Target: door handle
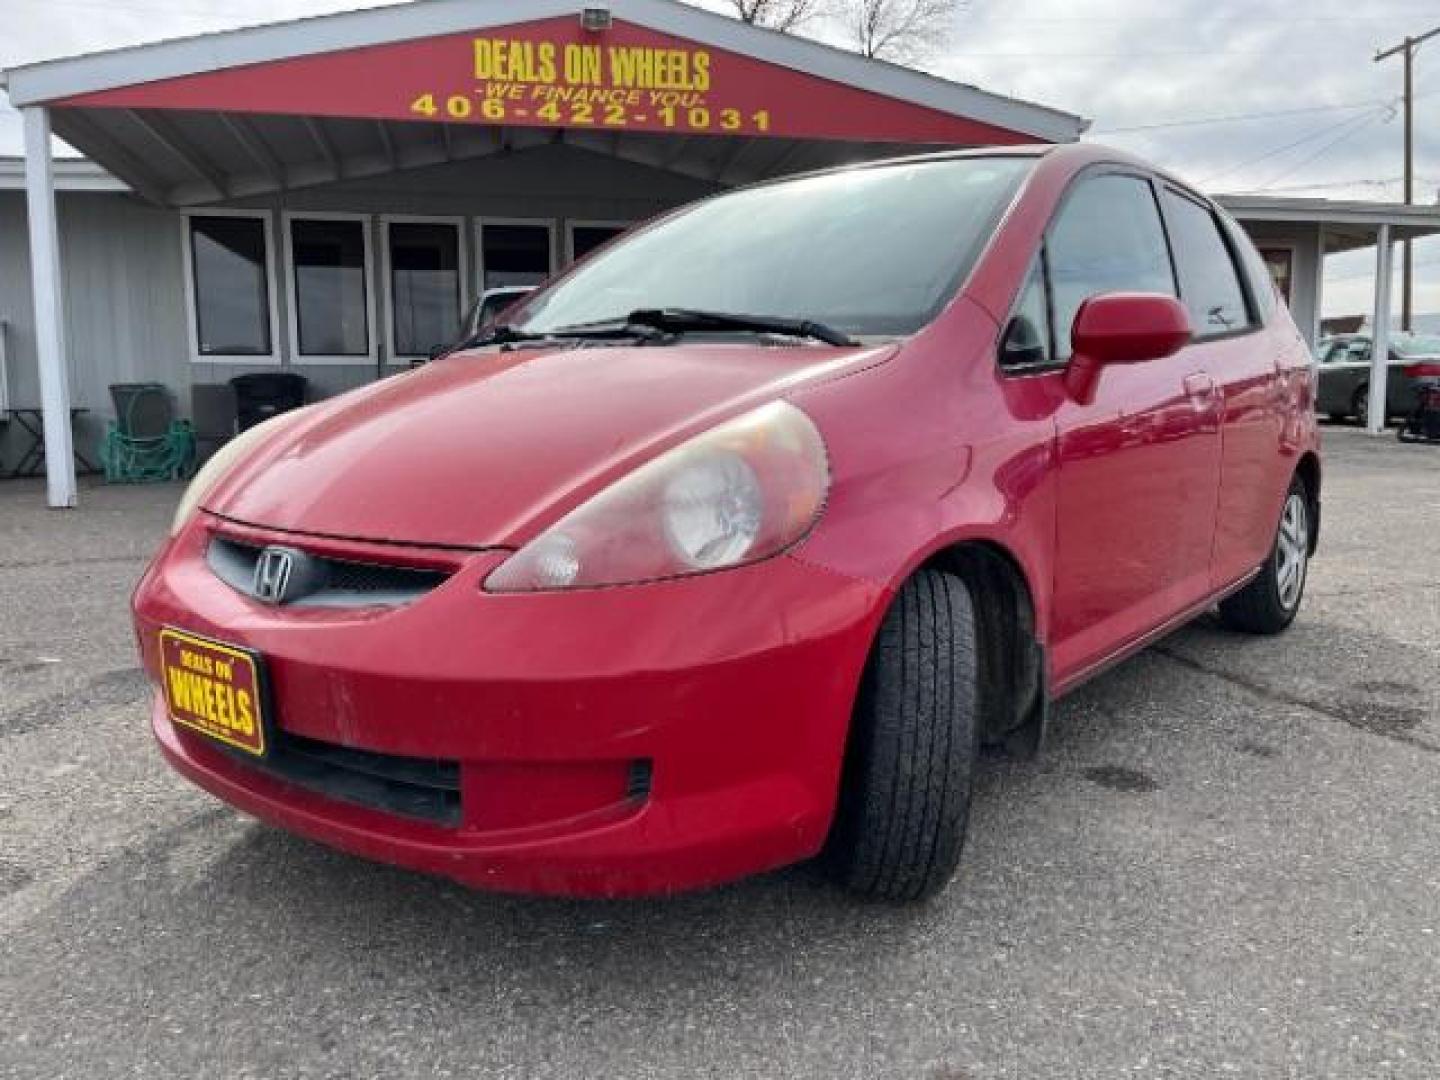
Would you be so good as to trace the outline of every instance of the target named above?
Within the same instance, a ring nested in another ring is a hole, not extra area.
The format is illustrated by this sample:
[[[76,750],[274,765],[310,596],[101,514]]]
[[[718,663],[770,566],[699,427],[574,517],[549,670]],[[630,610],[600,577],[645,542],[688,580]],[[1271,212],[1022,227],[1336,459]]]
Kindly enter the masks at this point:
[[[1186,393],[1191,399],[1208,399],[1215,391],[1216,385],[1212,377],[1204,372],[1194,372],[1185,376],[1183,380],[1183,386]]]

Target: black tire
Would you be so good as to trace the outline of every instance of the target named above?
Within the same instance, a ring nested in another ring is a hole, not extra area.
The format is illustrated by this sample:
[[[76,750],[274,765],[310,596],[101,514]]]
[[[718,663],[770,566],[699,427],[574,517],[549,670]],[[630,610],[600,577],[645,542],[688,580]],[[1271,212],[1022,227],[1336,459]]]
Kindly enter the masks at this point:
[[[968,589],[956,576],[929,569],[920,571],[903,586],[884,619],[867,664],[854,715],[841,794],[828,852],[832,870],[846,889],[869,898],[911,902],[938,893],[953,876],[963,848],[979,742],[975,616]]]
[[[1260,572],[1242,589],[1218,604],[1221,620],[1231,629],[1254,634],[1277,634],[1285,630],[1293,621],[1301,606],[1308,572],[1309,539],[1313,528],[1313,505],[1304,482],[1298,477],[1293,478],[1284,503],[1271,552]],[[1304,548],[1306,553],[1299,568],[1298,590],[1287,603],[1286,590],[1282,586],[1282,547],[1284,543],[1287,512],[1296,498],[1304,514]]]
[[[1358,422],[1363,426],[1368,425],[1368,384],[1357,387],[1352,396],[1351,403],[1351,411]]]

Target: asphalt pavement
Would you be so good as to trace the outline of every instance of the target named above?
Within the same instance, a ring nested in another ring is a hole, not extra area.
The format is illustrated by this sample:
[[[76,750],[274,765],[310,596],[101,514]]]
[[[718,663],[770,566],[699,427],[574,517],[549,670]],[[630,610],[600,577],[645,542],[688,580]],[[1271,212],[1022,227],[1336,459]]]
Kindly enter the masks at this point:
[[[255,823],[188,785],[164,767],[147,734],[147,695],[125,609],[129,591],[166,527],[179,487],[84,488],[79,511],[46,512],[37,482],[0,483],[0,1077],[175,1077],[897,1077],[936,1080],[1059,1077],[1440,1077],[1440,451],[1327,427],[1324,535],[1301,619],[1279,639],[1244,639],[1204,619],[1089,684],[1061,704],[1039,762],[985,761],[962,876],[941,898],[920,907],[868,906],[836,892],[814,868],[799,867],[712,892],[655,902],[572,902],[492,896],[342,855]]]

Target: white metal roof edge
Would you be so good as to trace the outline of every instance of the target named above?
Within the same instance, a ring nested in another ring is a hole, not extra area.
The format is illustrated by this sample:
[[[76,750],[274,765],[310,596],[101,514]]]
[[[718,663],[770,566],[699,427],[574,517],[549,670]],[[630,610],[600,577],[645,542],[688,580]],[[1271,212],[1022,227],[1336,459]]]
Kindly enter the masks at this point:
[[[513,0],[423,0],[419,2],[348,11],[15,66],[0,75],[14,105],[21,107],[106,89],[266,62],[571,15],[577,17],[586,0],[528,0],[520,16]],[[999,95],[796,36],[777,33],[672,0],[608,0],[614,17],[816,76],[1052,142],[1074,141],[1089,126],[1088,120],[1062,111]]]
[[[53,162],[54,187],[59,191],[124,193],[131,190],[127,184],[89,159],[56,157]],[[23,190],[25,186],[24,159],[20,157],[0,156],[0,190]]]
[[[1238,220],[1267,220],[1281,222],[1306,222],[1369,225],[1387,224],[1406,226],[1416,226],[1440,230],[1440,205],[1412,205],[1352,200],[1331,200],[1320,198],[1291,198],[1257,195],[1222,195],[1212,197]]]

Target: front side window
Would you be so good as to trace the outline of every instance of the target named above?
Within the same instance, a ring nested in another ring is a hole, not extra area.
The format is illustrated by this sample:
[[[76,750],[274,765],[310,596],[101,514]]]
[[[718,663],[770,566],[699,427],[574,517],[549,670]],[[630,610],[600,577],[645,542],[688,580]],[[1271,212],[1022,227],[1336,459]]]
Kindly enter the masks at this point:
[[[1167,187],[1163,195],[1172,231],[1182,299],[1189,313],[1196,339],[1242,330],[1251,324],[1236,266],[1213,214],[1207,207]]]
[[[1051,227],[1046,243],[1052,291],[1056,348],[1059,360],[1071,356],[1071,334],[1076,314],[1086,298],[1109,292],[1157,292],[1174,296],[1176,292],[1163,227],[1152,189],[1148,181],[1130,175],[1108,174],[1083,179],[1068,196]]]
[[[396,356],[420,356],[453,339],[461,312],[461,278],[459,260],[459,230],[455,225],[441,222],[389,222],[386,227],[390,276],[390,299],[393,324],[393,348]]]
[[[345,219],[296,219],[289,221],[298,353],[302,356],[342,357],[370,355],[365,221]]]
[[[268,246],[264,219],[253,217],[222,216],[195,216],[188,219],[197,346],[200,356],[270,356],[272,351],[268,271]]]
[[[911,334],[931,320],[956,291],[1034,159],[998,156],[949,159],[861,168],[777,182],[718,196],[624,237],[517,311],[512,322],[527,332],[549,332],[582,324],[618,320],[637,309],[680,308],[757,316],[816,320],[852,336]]]

